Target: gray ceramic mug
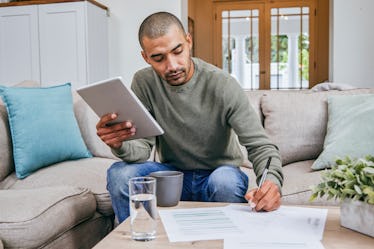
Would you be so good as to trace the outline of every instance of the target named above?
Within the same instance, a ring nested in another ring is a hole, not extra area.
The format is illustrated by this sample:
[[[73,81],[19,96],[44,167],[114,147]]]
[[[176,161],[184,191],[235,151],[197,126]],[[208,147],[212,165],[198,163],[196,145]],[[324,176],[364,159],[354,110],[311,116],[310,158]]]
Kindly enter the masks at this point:
[[[175,206],[178,204],[181,197],[183,185],[183,172],[175,171],[157,171],[149,174],[149,176],[156,178],[156,189],[157,205],[161,207],[168,207]]]

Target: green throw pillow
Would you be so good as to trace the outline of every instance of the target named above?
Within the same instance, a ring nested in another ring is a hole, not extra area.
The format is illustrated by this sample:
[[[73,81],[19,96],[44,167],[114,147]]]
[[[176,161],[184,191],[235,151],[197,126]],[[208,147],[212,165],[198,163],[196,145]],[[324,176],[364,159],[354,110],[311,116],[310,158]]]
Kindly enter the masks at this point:
[[[335,164],[336,159],[348,156],[352,158],[360,158],[374,153],[374,95],[343,95],[339,96],[328,96],[328,116],[327,133],[324,142],[324,149],[312,166],[312,169],[316,170],[328,168]]]
[[[71,91],[71,86],[69,83],[63,85],[44,88],[32,88],[10,87],[0,86],[0,93],[6,106],[8,114],[13,148],[13,155],[16,174],[18,178],[24,178],[33,172],[41,168],[61,161],[92,157],[83,140],[74,114]]]

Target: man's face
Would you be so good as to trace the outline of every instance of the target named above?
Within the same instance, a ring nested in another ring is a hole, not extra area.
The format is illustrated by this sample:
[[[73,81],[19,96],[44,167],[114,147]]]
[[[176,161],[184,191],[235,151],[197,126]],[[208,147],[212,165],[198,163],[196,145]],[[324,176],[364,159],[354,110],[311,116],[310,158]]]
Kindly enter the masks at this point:
[[[176,26],[172,26],[165,35],[155,39],[151,39],[147,37],[142,38],[143,48],[142,55],[145,61],[152,66],[152,67],[160,77],[166,81],[171,85],[181,85],[187,82],[192,77],[194,69],[190,53],[192,46],[192,40],[190,35],[185,35]]]

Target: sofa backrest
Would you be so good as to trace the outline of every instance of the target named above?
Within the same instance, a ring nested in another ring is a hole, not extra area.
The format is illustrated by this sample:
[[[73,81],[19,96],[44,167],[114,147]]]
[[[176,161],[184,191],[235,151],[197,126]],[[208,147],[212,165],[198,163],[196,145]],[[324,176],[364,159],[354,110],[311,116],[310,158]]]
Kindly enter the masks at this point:
[[[323,149],[324,137],[325,139],[328,116],[327,109],[327,98],[330,95],[374,94],[374,88],[368,89],[359,89],[340,91],[322,91],[318,92],[306,90],[300,91],[276,91],[275,90],[246,92],[249,100],[256,110],[260,110],[259,114],[266,132],[273,143],[277,145],[281,153],[283,165],[304,160],[316,159]],[[257,98],[260,92],[260,99]]]
[[[374,94],[374,88],[368,89],[360,89],[341,91],[323,91],[319,92],[307,91],[283,91],[265,90],[245,91],[250,103],[258,115],[269,137],[278,147],[280,151],[283,165],[298,161],[308,160],[317,158],[323,148],[323,144],[327,125],[327,98],[329,95],[344,94]],[[111,152],[109,148],[96,136],[96,124],[98,120],[97,116],[77,94],[73,92],[74,106],[74,111],[84,140],[88,148],[94,156],[118,159]],[[12,148],[7,112],[5,107],[0,97],[0,181],[14,171]],[[39,84],[34,82],[26,81],[17,85],[30,87],[39,86]],[[250,166],[245,148],[242,147],[245,166]]]

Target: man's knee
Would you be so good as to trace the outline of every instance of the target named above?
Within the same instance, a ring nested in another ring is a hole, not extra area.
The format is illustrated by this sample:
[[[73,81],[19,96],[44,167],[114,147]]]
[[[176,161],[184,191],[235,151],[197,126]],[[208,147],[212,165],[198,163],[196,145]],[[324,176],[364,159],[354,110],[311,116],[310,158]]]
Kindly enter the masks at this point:
[[[122,162],[117,162],[113,164],[112,164],[107,171],[107,181],[111,183],[114,182],[120,181],[121,183],[122,178],[126,177],[126,163]]]
[[[221,166],[212,172],[209,178],[209,182],[213,184],[222,185],[231,185],[229,186],[236,185],[232,183],[236,183],[247,182],[248,180],[247,176],[238,168],[233,166]]]
[[[154,162],[148,162],[140,163],[129,164],[125,162],[117,162],[111,165],[111,166],[107,171],[107,179],[108,185],[111,184],[115,185],[116,184],[127,184],[130,178],[135,177],[148,175],[151,172],[159,170],[166,170],[165,166],[161,164]]]
[[[128,187],[127,187],[129,179],[135,174],[134,170],[131,169],[130,165],[124,162],[117,162],[113,164],[112,164],[108,170],[107,171],[107,188],[111,194],[112,195],[121,195],[124,193],[122,192],[127,192]]]
[[[212,172],[209,177],[208,184],[208,188],[211,195],[211,201],[232,202],[244,202],[244,196],[246,192],[248,184],[248,177],[242,172],[238,168],[231,166],[221,166]]]

